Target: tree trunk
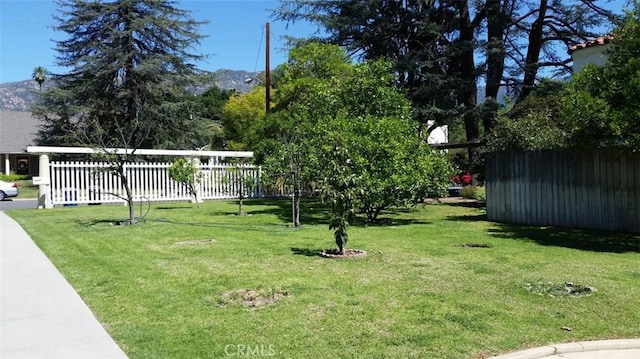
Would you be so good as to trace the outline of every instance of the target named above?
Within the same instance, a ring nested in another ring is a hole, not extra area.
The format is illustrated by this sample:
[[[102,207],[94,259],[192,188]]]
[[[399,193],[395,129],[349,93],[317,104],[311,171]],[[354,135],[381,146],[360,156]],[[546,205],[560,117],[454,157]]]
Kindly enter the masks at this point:
[[[487,0],[486,4],[488,25],[487,26],[487,67],[485,95],[486,99],[492,98],[496,101],[487,102],[486,105],[490,106],[487,112],[482,118],[485,138],[489,135],[497,117],[497,105],[498,95],[505,65],[504,64],[506,54],[504,40],[506,28],[508,25],[508,19],[501,7],[500,0]]]
[[[467,142],[472,143],[479,141],[479,129],[477,119],[474,110],[476,106],[477,95],[477,91],[474,56],[474,26],[471,21],[467,1],[459,1],[457,4],[459,10],[460,22],[460,35],[458,43],[460,55],[458,59],[462,84],[458,98],[465,108],[464,121]],[[469,165],[473,163],[476,149],[468,146]]]
[[[132,225],[136,224],[137,222],[134,211],[134,206],[131,188],[130,187],[126,176],[124,171],[123,164],[119,164],[117,170],[118,175],[119,175],[127,197],[127,201],[129,213],[129,224]]]
[[[238,212],[238,216],[244,216],[245,214],[243,210],[244,187],[243,179],[243,175],[242,173],[239,177],[240,181],[238,185],[239,207]]]
[[[524,71],[524,75],[522,91],[518,99],[518,102],[527,97],[531,92],[535,84],[538,68],[538,63],[543,41],[543,28],[547,10],[547,4],[548,0],[540,0],[540,5],[537,19],[533,22],[532,27],[529,33],[529,42]]]
[[[299,228],[300,226],[300,203],[301,199],[300,192],[301,192],[299,186],[295,186],[292,207],[293,205],[292,223],[294,228]]]

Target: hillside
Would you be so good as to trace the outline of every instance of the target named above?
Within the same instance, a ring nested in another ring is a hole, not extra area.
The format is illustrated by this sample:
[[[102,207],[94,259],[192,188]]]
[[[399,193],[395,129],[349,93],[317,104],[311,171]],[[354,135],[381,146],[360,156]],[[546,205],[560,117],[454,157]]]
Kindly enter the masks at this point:
[[[28,111],[35,100],[36,95],[39,90],[38,84],[31,79],[22,81],[4,83],[0,84],[0,111]],[[216,78],[215,84],[219,87],[226,89],[234,89],[240,92],[247,92],[253,85],[247,84],[245,79],[255,77],[258,73],[236,70],[219,69],[215,72]],[[196,92],[202,92],[209,88],[211,85],[204,84],[197,87]],[[43,85],[43,90],[51,86],[51,82],[45,82]]]
[[[35,100],[35,96],[39,90],[38,84],[34,81],[30,79],[22,81],[5,83],[0,84],[0,111],[28,111]],[[255,77],[258,73],[245,71],[221,69],[215,72],[216,78],[215,84],[220,87],[226,89],[234,89],[240,92],[248,92],[255,83],[247,84],[246,79]],[[504,97],[507,93],[506,88],[502,87],[498,95],[498,102],[504,103]],[[478,103],[484,102],[484,87],[478,87]],[[196,87],[196,92],[200,93],[208,89],[211,85],[204,84]],[[50,81],[43,84],[43,90],[53,85]]]

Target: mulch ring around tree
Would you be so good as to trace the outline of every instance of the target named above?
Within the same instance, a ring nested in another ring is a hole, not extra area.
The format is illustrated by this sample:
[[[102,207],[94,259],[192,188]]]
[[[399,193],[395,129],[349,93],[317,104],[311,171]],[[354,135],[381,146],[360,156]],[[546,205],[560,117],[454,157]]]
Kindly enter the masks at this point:
[[[340,254],[337,248],[330,249],[325,249],[318,252],[319,255],[325,258],[334,259],[352,259],[361,258],[366,256],[366,252],[362,250],[356,249],[345,249],[344,254]]]

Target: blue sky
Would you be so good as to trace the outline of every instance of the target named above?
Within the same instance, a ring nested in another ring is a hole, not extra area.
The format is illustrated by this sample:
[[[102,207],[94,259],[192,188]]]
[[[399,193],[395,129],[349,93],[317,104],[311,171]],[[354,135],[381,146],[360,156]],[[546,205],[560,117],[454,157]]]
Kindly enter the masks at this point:
[[[210,56],[206,62],[198,64],[199,68],[212,71],[223,68],[236,70],[261,71],[265,69],[265,45],[264,30],[266,21],[271,23],[271,69],[286,61],[287,53],[283,50],[284,42],[280,36],[307,37],[315,33],[317,28],[309,24],[298,22],[287,27],[285,23],[272,21],[270,9],[278,7],[278,1],[260,0],[182,0],[177,3],[178,8],[192,11],[191,16],[197,20],[207,20],[211,23],[200,28],[200,33],[207,36],[193,52]],[[55,73],[62,70],[54,66],[56,53],[53,49],[55,45],[52,40],[63,40],[67,35],[51,30],[54,23],[52,16],[59,10],[54,0],[0,0],[0,83],[26,80],[30,79],[34,68],[40,65]]]

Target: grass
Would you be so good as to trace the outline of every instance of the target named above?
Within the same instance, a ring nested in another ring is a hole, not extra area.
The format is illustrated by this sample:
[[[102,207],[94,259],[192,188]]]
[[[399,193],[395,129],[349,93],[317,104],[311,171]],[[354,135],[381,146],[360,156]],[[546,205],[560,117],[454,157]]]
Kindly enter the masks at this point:
[[[34,199],[38,197],[38,190],[39,186],[34,186],[32,182],[31,176],[27,175],[16,175],[14,174],[10,175],[0,174],[0,180],[8,182],[17,182],[19,189],[19,193],[18,198],[32,198]]]
[[[38,196],[39,186],[35,185],[32,184],[32,180],[17,180],[19,181],[14,181],[18,183],[19,193],[18,198],[29,198],[33,199],[38,198]]]
[[[317,257],[316,250],[333,247],[332,234],[327,228],[327,209],[314,202],[304,202],[301,230],[289,227],[289,201],[248,201],[245,209],[251,216],[236,217],[237,205],[233,202],[208,201],[199,210],[186,203],[154,204],[143,223],[133,226],[113,226],[112,222],[126,219],[126,209],[120,206],[84,206],[38,210],[16,210],[6,212],[17,220],[71,283],[130,358],[214,358],[239,355],[239,351],[281,358],[479,358],[551,343],[640,336],[640,236],[628,234],[514,226],[487,222],[480,209],[451,205],[434,205],[392,212],[383,226],[351,226],[348,247],[367,250],[365,259],[333,260]],[[584,296],[552,296],[529,290],[532,283],[567,283],[596,287],[597,292]],[[265,307],[246,307],[234,299],[247,290],[267,296],[285,292],[281,299]]]

